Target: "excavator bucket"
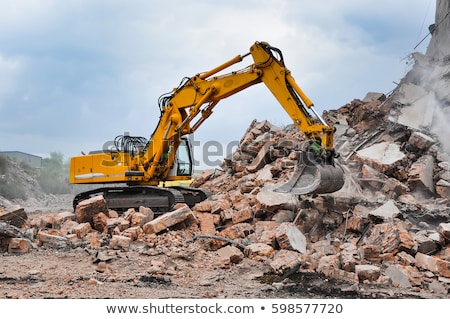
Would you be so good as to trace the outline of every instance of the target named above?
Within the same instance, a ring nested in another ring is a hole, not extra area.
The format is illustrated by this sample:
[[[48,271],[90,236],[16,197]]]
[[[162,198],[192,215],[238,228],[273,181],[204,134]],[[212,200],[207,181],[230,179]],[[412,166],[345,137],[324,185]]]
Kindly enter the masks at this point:
[[[289,181],[273,190],[276,192],[283,193],[291,193],[296,195],[333,193],[341,189],[344,184],[344,171],[338,164],[329,164],[319,163],[313,160],[309,160],[307,155],[301,156],[293,175]]]

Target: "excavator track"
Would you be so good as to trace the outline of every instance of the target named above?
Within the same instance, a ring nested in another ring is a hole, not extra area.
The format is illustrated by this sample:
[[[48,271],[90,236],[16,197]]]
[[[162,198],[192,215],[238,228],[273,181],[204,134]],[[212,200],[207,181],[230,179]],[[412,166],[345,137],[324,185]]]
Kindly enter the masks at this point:
[[[109,187],[99,188],[77,194],[73,201],[73,206],[75,210],[79,202],[96,196],[101,195],[105,198],[108,208],[120,212],[126,211],[130,208],[138,209],[141,206],[143,206],[151,208],[155,214],[160,215],[171,210],[176,203],[185,203],[189,205],[181,191],[173,188],[165,188],[154,186],[126,186],[124,187]]]
[[[170,189],[179,191],[183,195],[185,203],[189,206],[192,207],[197,203],[201,202],[205,200],[211,196],[211,192],[207,190],[198,188],[194,188],[185,186],[171,186]]]

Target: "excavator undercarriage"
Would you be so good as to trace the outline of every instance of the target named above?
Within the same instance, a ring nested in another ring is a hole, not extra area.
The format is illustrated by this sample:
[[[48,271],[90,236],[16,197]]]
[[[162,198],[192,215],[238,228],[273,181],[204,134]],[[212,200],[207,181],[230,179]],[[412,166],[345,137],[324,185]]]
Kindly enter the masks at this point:
[[[114,187],[107,187],[97,188],[93,190],[82,192],[76,195],[73,201],[73,208],[76,209],[77,205],[82,201],[91,198],[95,196],[102,195],[106,202],[108,208],[121,213],[131,208],[139,209],[140,206],[151,208],[155,215],[160,215],[171,210],[176,203],[185,203],[192,208],[195,204],[208,198],[211,194],[206,190],[181,186],[162,187],[156,186],[116,186]]]

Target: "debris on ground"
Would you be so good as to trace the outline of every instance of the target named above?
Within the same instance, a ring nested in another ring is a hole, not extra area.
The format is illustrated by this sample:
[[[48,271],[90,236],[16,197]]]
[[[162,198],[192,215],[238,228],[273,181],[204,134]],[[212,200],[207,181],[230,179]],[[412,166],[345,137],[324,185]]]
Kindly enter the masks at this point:
[[[1,210],[0,217],[1,248],[9,253],[26,254],[36,248],[71,249],[82,248],[96,251],[100,272],[108,271],[104,259],[110,259],[113,251],[128,252],[145,248],[148,254],[161,254],[158,250],[171,248],[170,256],[180,254],[187,259],[191,249],[217,253],[222,267],[231,267],[248,259],[263,264],[269,273],[284,278],[300,273],[315,273],[326,278],[351,283],[398,287],[414,292],[431,291],[446,295],[450,287],[450,218],[448,213],[450,196],[449,158],[437,136],[428,130],[416,128],[405,124],[417,120],[401,110],[412,104],[404,95],[402,87],[388,97],[370,92],[364,100],[355,100],[337,110],[325,112],[325,119],[337,128],[336,149],[341,154],[337,160],[346,170],[344,187],[335,193],[324,195],[294,195],[274,192],[275,188],[288,180],[296,165],[298,147],[304,137],[294,126],[279,128],[266,121],[252,121],[235,152],[224,161],[220,169],[203,171],[195,180],[191,186],[208,189],[214,195],[191,208],[184,204],[176,205],[172,211],[156,217],[150,208],[130,209],[120,214],[107,208],[104,198],[99,196],[80,202],[75,210],[27,217],[23,209],[17,206]],[[394,111],[402,115],[402,123],[392,116]],[[153,268],[158,272],[162,265],[154,264]]]

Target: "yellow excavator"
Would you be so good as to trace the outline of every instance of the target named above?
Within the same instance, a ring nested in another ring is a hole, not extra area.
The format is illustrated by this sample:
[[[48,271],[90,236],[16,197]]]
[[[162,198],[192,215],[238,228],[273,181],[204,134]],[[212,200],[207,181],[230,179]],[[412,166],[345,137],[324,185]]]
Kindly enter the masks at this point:
[[[176,203],[184,202],[191,206],[209,197],[208,191],[187,186],[176,186],[160,187],[161,182],[178,181],[189,181],[193,174],[193,155],[189,138],[212,113],[215,106],[222,100],[256,84],[264,83],[306,138],[305,148],[300,151],[298,165],[291,179],[275,191],[296,194],[316,194],[331,193],[341,189],[344,183],[343,169],[334,161],[337,156],[334,147],[334,138],[335,128],[328,125],[315,109],[312,102],[301,89],[285,65],[281,51],[265,42],[255,42],[248,53],[239,55],[209,71],[183,79],[179,86],[159,98],[160,117],[158,125],[148,140],[143,137],[136,137],[125,134],[116,138],[112,148],[70,158],[70,184],[103,184],[102,187],[86,191],[76,195],[73,202],[74,208],[81,201],[97,195],[103,195],[110,209],[123,210],[133,207],[146,206],[158,213],[168,212]],[[245,68],[223,74],[217,74],[251,55],[254,62]]]

